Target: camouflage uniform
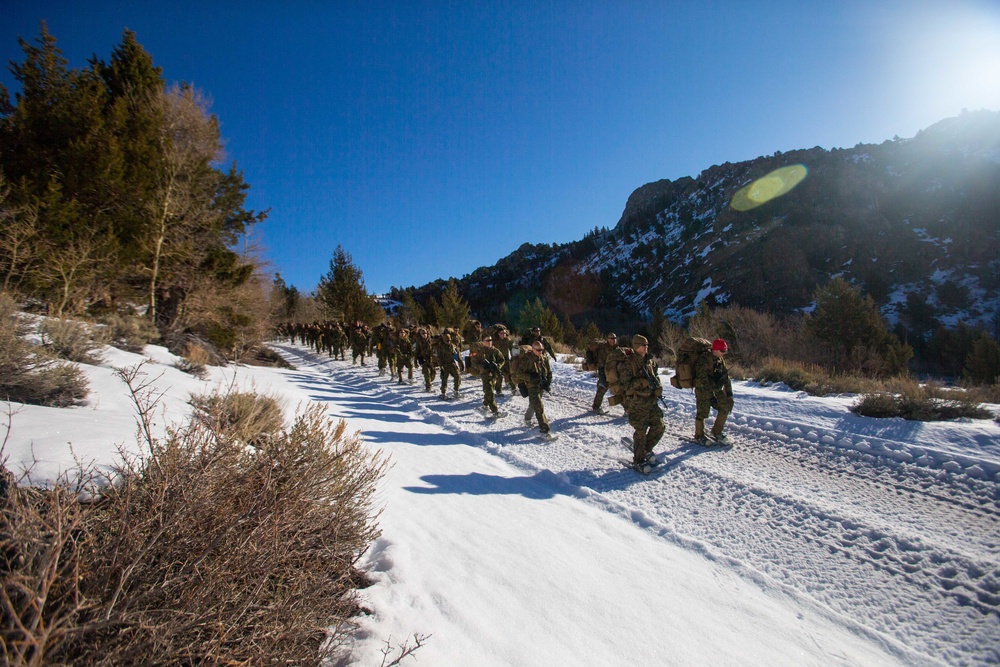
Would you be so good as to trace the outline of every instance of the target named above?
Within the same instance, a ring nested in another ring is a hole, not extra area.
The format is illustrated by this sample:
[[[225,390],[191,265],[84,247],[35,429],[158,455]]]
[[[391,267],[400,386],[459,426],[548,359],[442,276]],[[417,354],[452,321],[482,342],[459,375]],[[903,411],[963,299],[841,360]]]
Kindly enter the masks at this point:
[[[734,406],[732,385],[723,357],[713,353],[700,355],[694,365],[694,377],[696,406],[695,439],[704,439],[704,422],[710,415],[712,407],[716,408],[717,414],[711,430],[712,435],[716,437],[721,435],[727,419]]]
[[[341,323],[337,322],[333,326],[332,336],[331,337],[333,358],[337,359],[346,360],[347,336]]]
[[[609,386],[605,370],[605,366],[609,351],[617,346],[617,337],[613,334],[609,334],[606,340],[597,347],[596,356],[596,364],[598,372],[598,378],[596,392],[592,406],[592,411],[600,413],[606,412],[603,408],[603,404],[604,398],[608,391]]]
[[[625,393],[626,414],[633,430],[634,463],[642,463],[652,451],[664,433],[663,413],[657,401],[662,395],[662,389],[655,361],[649,353],[641,356],[637,353],[628,356],[619,368],[619,381]]]
[[[484,342],[474,345],[470,353],[470,362],[480,374],[483,384],[484,399],[482,404],[495,415],[500,412],[495,400],[494,388],[497,382],[501,377],[501,369],[504,362],[503,355],[493,347],[492,340]]]
[[[369,333],[366,325],[357,322],[355,326],[352,330],[350,337],[353,364],[357,365],[360,356],[360,365],[365,366],[365,357],[369,343]]]
[[[541,355],[531,351],[523,354],[532,355],[526,361],[527,365],[519,370],[517,376],[513,378],[519,385],[523,384],[528,394],[529,405],[524,418],[526,425],[530,425],[533,417],[537,417],[540,432],[544,434],[549,433],[550,427],[544,412],[544,407],[541,396],[542,392],[550,389],[552,378],[552,373],[548,358],[543,351]]]
[[[520,345],[530,345],[534,342],[539,341],[543,346],[545,352],[554,360],[556,360],[556,356],[553,350],[551,343],[542,335],[539,327],[535,327],[527,333],[523,335],[520,341]]]
[[[420,364],[425,384],[425,391],[432,392],[432,386],[436,373],[436,367],[434,359],[434,348],[433,343],[426,329],[418,328],[415,340],[415,355],[416,361]]]
[[[454,377],[454,395],[459,396],[461,380],[459,354],[459,349],[450,333],[446,332],[436,337],[434,343],[435,360],[440,369],[442,385],[441,392],[443,398],[447,393],[448,377]]]
[[[510,370],[510,362],[514,345],[513,341],[508,330],[501,325],[496,327],[492,335],[494,348],[498,350],[503,357],[504,362],[501,366],[501,375],[495,384],[496,390],[498,395],[503,395],[503,382],[506,381],[507,386],[510,391],[514,392],[514,384],[511,379]]]
[[[395,337],[392,352],[392,356],[395,360],[395,373],[394,377],[398,375],[398,383],[403,384],[403,368],[408,368],[408,375],[407,380],[412,384],[413,376],[413,364],[414,348],[412,340],[410,338],[408,330],[402,328]]]

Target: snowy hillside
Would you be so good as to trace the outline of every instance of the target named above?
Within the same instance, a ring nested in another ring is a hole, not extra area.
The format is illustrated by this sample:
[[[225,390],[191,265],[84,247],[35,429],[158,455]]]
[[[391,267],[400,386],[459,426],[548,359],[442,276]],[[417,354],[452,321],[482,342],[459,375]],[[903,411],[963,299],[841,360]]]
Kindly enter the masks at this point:
[[[526,244],[491,267],[481,267],[457,283],[476,315],[487,321],[502,319],[495,305],[541,296],[558,312],[573,316],[577,326],[610,310],[648,315],[657,312],[678,323],[693,315],[703,300],[711,306],[738,305],[777,314],[793,313],[810,307],[815,289],[840,275],[870,294],[892,326],[901,323],[912,336],[924,337],[938,325],[995,327],[1000,307],[1000,232],[1000,112],[977,111],[941,121],[912,137],[839,149],[809,148],[708,167],[696,177],[663,180],[638,187],[628,199],[623,215],[613,229],[594,232],[575,242],[561,245]],[[742,188],[793,167],[799,170],[797,184],[783,195],[753,208],[737,210],[730,204]],[[418,302],[441,293],[440,280],[415,290]]]
[[[466,376],[459,401],[441,401],[417,384],[395,385],[371,366],[355,367],[288,344],[273,345],[297,369],[215,368],[210,381],[199,381],[170,367],[173,358],[161,348],[147,347],[149,375],[165,392],[162,426],[183,416],[187,394],[233,383],[284,397],[289,410],[304,399],[325,402],[330,415],[361,429],[367,442],[392,454],[395,465],[383,483],[382,536],[365,559],[377,583],[362,594],[373,615],[361,619],[355,653],[341,664],[378,665],[385,642],[401,643],[414,632],[432,636],[416,654],[417,664],[532,665],[738,664],[747,665],[997,664],[1000,660],[1000,423],[990,420],[930,424],[860,418],[847,411],[853,397],[822,398],[737,382],[731,449],[705,449],[684,440],[692,428],[693,396],[687,391],[665,389],[667,433],[659,447],[667,464],[648,478],[622,467],[621,437],[631,433],[618,407],[608,417],[588,413],[595,380],[570,364],[554,363],[555,381],[545,407],[558,441],[544,444],[520,421],[527,399],[507,398],[501,405],[511,415],[493,424],[480,414],[481,383]],[[34,458],[37,479],[71,464],[73,455],[109,462],[118,443],[130,443],[133,427],[123,389],[111,376],[111,367],[135,363],[143,357],[110,349],[100,367],[87,367],[94,392],[85,407],[66,409],[14,406],[5,452],[14,471]]]

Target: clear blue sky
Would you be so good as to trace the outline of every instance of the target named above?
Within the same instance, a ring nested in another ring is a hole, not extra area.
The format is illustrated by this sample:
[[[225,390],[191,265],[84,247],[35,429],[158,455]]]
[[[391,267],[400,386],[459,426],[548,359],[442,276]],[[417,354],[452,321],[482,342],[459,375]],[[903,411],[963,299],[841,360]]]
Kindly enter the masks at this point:
[[[690,1],[376,1],[200,2],[0,0],[0,60],[22,62],[17,36],[35,40],[43,18],[73,67],[84,66],[91,55],[107,60],[125,28],[131,29],[170,82],[188,81],[211,97],[229,151],[251,186],[249,206],[272,213],[254,233],[273,269],[303,291],[313,290],[339,243],[350,252],[373,293],[464,274],[495,262],[524,243],[561,243],[578,239],[596,226],[615,226],[631,191],[649,181],[695,175],[715,164],[811,146],[833,148],[908,136],[965,108],[1000,110],[1000,2],[973,0]],[[16,91],[6,67],[0,81]]]

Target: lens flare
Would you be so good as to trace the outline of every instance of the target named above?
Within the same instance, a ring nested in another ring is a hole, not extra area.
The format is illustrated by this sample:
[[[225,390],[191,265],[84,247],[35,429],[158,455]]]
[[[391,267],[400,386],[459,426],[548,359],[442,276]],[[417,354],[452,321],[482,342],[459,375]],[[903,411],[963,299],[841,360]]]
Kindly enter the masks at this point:
[[[807,168],[799,163],[777,169],[744,187],[735,193],[730,204],[733,209],[740,211],[747,211],[779,197],[789,192],[805,178],[808,172]]]

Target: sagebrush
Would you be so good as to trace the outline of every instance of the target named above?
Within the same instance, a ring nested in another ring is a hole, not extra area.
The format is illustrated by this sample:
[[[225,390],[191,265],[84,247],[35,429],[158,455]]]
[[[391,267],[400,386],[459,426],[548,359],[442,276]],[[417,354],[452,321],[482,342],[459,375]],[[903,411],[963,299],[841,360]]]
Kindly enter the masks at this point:
[[[318,404],[299,413],[289,426],[273,420],[273,399],[240,396],[233,401],[222,395],[198,401],[200,416],[160,440],[150,438],[150,392],[137,368],[120,372],[131,388],[140,414],[144,454],[124,459],[102,488],[92,488],[93,501],[82,503],[67,483],[42,491],[10,482],[3,495],[0,555],[4,566],[2,649],[5,664],[175,665],[180,664],[318,664],[344,643],[358,609],[355,590],[367,580],[355,564],[378,534],[374,487],[388,465],[385,458],[364,448],[358,435],[347,433],[345,423],[331,424]],[[232,415],[246,410],[260,419],[250,430]]]

